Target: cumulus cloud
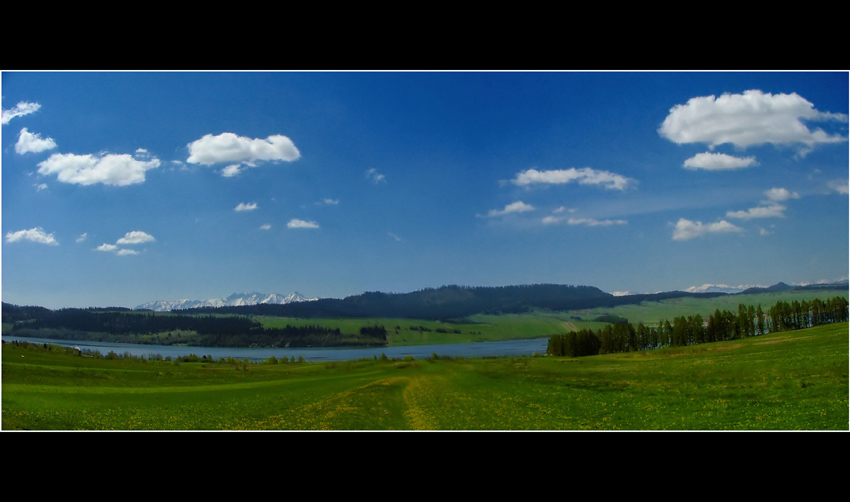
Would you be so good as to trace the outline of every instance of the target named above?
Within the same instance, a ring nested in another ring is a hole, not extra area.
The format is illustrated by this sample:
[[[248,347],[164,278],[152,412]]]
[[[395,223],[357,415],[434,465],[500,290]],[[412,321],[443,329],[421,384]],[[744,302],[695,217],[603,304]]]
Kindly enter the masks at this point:
[[[516,185],[525,186],[536,184],[563,184],[575,182],[584,185],[598,185],[608,189],[614,189],[623,190],[633,183],[631,179],[615,173],[585,167],[579,169],[573,168],[558,170],[552,170],[540,171],[532,168],[518,173],[515,179],[510,181]]]
[[[516,201],[505,206],[504,209],[499,210],[497,209],[493,209],[488,212],[486,216],[489,217],[496,217],[503,216],[509,214],[519,213],[526,212],[534,210],[534,207],[521,201]]]
[[[372,182],[376,184],[386,181],[385,175],[378,173],[375,168],[371,168],[366,171],[366,178]]]
[[[297,219],[291,219],[287,224],[287,228],[298,229],[312,229],[319,228],[319,226],[316,222]]]
[[[58,146],[52,138],[43,139],[39,134],[30,133],[27,128],[23,128],[20,132],[18,140],[15,146],[15,150],[18,154],[31,153],[38,153],[55,148]]]
[[[741,94],[724,94],[717,98],[713,95],[691,98],[687,103],[674,106],[658,130],[661,136],[677,144],[702,143],[714,146],[728,143],[743,148],[766,143],[777,144],[802,144],[810,147],[816,144],[847,141],[846,136],[830,135],[819,128],[811,129],[804,122],[819,121],[831,121],[848,122],[847,114],[818,112],[811,103],[795,93],[774,95],[757,90],[748,90]]]
[[[71,184],[90,185],[100,183],[107,185],[124,186],[144,182],[146,170],[159,167],[160,161],[155,158],[147,161],[139,160],[128,154],[79,155],[73,154],[53,154],[46,160],[38,164],[38,173],[44,175],[56,174],[58,181]]]
[[[719,220],[718,222],[707,224],[697,221],[688,220],[684,218],[680,218],[677,222],[672,236],[673,240],[687,240],[705,235],[711,233],[717,233],[738,232],[742,231],[742,229],[724,220]]]
[[[7,110],[2,110],[2,114],[0,114],[0,119],[4,125],[10,122],[12,118],[27,115],[35,112],[40,109],[41,105],[37,103],[25,102],[19,102],[14,108]]]
[[[234,211],[239,212],[251,211],[255,210],[259,207],[258,206],[255,202],[250,202],[252,203],[239,203],[234,209]]]
[[[683,167],[693,170],[699,169],[712,170],[727,170],[745,168],[758,164],[754,157],[748,157],[742,158],[720,153],[711,153],[707,152],[698,154],[688,159],[684,162]]]
[[[784,217],[785,206],[778,204],[772,204],[759,206],[745,210],[733,211],[728,211],[726,215],[729,218],[742,219],[765,218],[779,218]]]
[[[132,245],[144,243],[148,242],[152,242],[155,240],[153,236],[142,231],[131,231],[126,233],[124,237],[121,238],[115,243],[121,245]]]
[[[130,231],[116,241],[116,244],[105,243],[94,249],[104,252],[113,252],[120,256],[127,256],[140,254],[137,250],[122,248],[118,245],[136,245],[155,241],[154,237],[142,231]],[[78,243],[82,240],[78,239]]]
[[[222,176],[231,177],[238,175],[245,167],[255,167],[258,162],[275,161],[285,161],[290,162],[299,159],[301,154],[290,138],[282,135],[272,135],[264,139],[252,139],[227,132],[217,135],[207,134],[200,139],[188,144],[189,156],[186,162],[194,164],[211,165],[221,163],[234,163],[222,169]]]
[[[6,242],[11,243],[23,241],[30,241],[42,244],[51,245],[58,245],[53,233],[48,234],[40,227],[36,227],[31,229],[12,232],[8,232],[6,235]]]
[[[769,200],[778,202],[785,201],[791,199],[799,199],[800,197],[797,192],[791,192],[785,188],[779,187],[775,187],[765,191],[765,194]]]

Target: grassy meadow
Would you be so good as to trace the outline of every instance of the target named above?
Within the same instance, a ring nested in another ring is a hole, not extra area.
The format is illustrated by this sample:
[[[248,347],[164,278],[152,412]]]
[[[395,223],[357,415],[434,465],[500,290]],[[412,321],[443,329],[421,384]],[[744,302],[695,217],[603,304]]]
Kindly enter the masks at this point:
[[[64,350],[2,345],[2,429],[10,430],[579,430],[848,430],[848,323],[841,323],[738,340],[651,351],[576,358],[539,357],[365,361],[241,365],[237,364],[95,359],[68,354]]]

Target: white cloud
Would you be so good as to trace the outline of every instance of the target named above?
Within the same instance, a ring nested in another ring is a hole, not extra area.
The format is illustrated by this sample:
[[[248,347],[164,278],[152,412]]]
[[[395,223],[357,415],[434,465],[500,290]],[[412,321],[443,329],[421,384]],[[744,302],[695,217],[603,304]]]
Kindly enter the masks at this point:
[[[503,216],[509,214],[519,213],[526,212],[534,210],[534,207],[521,201],[516,201],[505,206],[505,208],[501,210],[493,209],[488,212],[487,217],[494,217]]]
[[[569,218],[566,222],[570,225],[580,225],[592,227],[598,226],[602,226],[621,225],[627,224],[626,220],[616,219],[618,220],[613,220],[609,219],[605,220],[599,220],[591,218]]]
[[[255,210],[259,207],[258,206],[255,202],[250,202],[252,203],[239,203],[234,209],[234,211],[238,212],[251,211]]]
[[[41,227],[37,227],[27,230],[22,230],[14,232],[10,232],[6,234],[6,242],[12,243],[25,240],[48,245],[58,245],[58,243],[55,239],[53,233],[47,234]]]
[[[52,138],[42,139],[39,134],[30,133],[27,128],[23,128],[20,132],[18,140],[15,146],[15,150],[18,154],[31,153],[39,153],[48,150],[58,147],[56,143]]]
[[[79,243],[83,242],[88,238],[87,233],[84,233],[77,237],[76,242]]]
[[[303,228],[312,229],[319,228],[319,226],[316,222],[297,219],[291,219],[287,224],[287,228]]]
[[[386,181],[385,175],[378,173],[375,168],[371,168],[366,171],[366,178],[376,184]]]
[[[785,188],[779,187],[775,187],[765,191],[765,194],[769,200],[779,202],[791,199],[799,199],[800,197],[797,192],[791,192]]]
[[[187,163],[207,165],[229,162],[235,164],[228,166],[221,172],[224,177],[232,177],[240,173],[242,168],[255,166],[257,162],[272,161],[284,161],[291,162],[301,157],[300,152],[288,137],[281,135],[272,135],[264,139],[252,139],[227,132],[217,135],[207,134],[200,139],[188,144],[189,154]]]
[[[338,205],[340,200],[336,199],[325,198],[321,203],[325,205]]]
[[[115,243],[121,245],[131,245],[144,243],[148,242],[152,242],[155,240],[154,237],[142,231],[131,231],[126,233],[124,237],[121,238]]]
[[[271,224],[264,224],[260,226],[261,231],[262,230],[269,230],[273,227],[272,226]]]
[[[600,220],[592,218],[566,218],[549,215],[540,220],[545,224],[558,224],[566,221],[567,224],[573,226],[582,226],[593,227],[602,226],[623,225],[627,224],[627,220],[617,219],[610,219]]]
[[[702,236],[706,234],[713,233],[738,232],[743,230],[742,229],[724,220],[709,224],[704,224],[698,221],[695,222],[681,217],[677,222],[672,236],[673,240],[686,240]]]
[[[131,231],[126,233],[124,237],[118,239],[115,244],[111,244],[105,243],[97,247],[96,250],[106,252],[114,252],[120,256],[136,255],[140,252],[131,249],[121,248],[117,245],[135,245],[155,241],[154,237],[142,231]]]
[[[37,103],[24,102],[20,102],[12,109],[6,110],[2,110],[2,114],[0,114],[0,119],[4,125],[10,122],[11,119],[17,117],[27,115],[35,112],[40,109],[41,105]]]
[[[837,180],[833,181],[829,181],[828,185],[830,189],[839,192],[837,193],[848,194],[850,190],[848,187],[848,181],[844,180]]]
[[[145,171],[160,166],[160,161],[155,158],[149,161],[138,160],[127,154],[107,154],[99,156],[88,154],[84,155],[68,154],[54,154],[39,164],[38,173],[44,175],[57,174],[57,180],[61,182],[85,185],[99,184],[123,186],[133,184],[145,182]]]
[[[747,210],[733,211],[728,211],[726,215],[729,218],[743,219],[784,217],[784,211],[786,207],[779,204],[772,204],[768,205],[758,206]]]
[[[737,157],[719,153],[710,153],[706,152],[697,154],[684,162],[683,167],[693,170],[699,169],[712,170],[727,170],[745,168],[758,164],[754,157]]]
[[[241,173],[241,169],[239,164],[235,164],[225,167],[221,172],[222,176],[227,177],[234,177]]]
[[[757,90],[749,90],[741,94],[724,94],[717,98],[713,95],[693,98],[683,105],[674,106],[658,130],[660,135],[678,144],[693,143],[702,143],[714,146],[727,143],[744,148],[765,143],[780,144],[804,144],[810,147],[816,144],[847,141],[846,137],[828,134],[819,128],[810,131],[803,121],[834,121],[847,122],[847,115],[821,112],[814,109],[814,105],[795,93],[774,95]]]
[[[402,238],[391,232],[388,232],[388,235],[393,238],[396,242],[402,242],[403,240]]]
[[[45,183],[42,183],[38,184],[33,186],[35,186],[37,191],[45,190],[48,189],[48,185]]]
[[[600,185],[607,189],[614,189],[623,190],[634,181],[619,174],[584,167],[579,169],[573,168],[558,170],[539,171],[533,168],[520,172],[511,182],[520,186],[527,186],[533,184],[564,184],[574,182],[584,185]]]

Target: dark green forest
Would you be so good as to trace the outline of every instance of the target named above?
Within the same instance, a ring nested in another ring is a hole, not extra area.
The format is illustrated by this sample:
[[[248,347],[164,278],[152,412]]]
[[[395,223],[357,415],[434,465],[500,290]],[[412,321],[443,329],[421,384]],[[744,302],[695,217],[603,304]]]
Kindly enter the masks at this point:
[[[386,345],[387,330],[382,326],[365,327],[353,335],[340,332],[339,328],[328,328],[316,325],[298,326],[286,326],[282,328],[267,328],[246,316],[224,315],[209,315],[167,314],[141,311],[88,309],[61,309],[53,311],[37,307],[23,307],[2,303],[2,322],[12,324],[11,334],[17,335],[72,340],[84,340],[104,342],[141,343],[168,345],[191,342],[195,345],[217,347],[298,347],[381,346]]]
[[[674,317],[672,324],[669,320],[662,320],[655,326],[647,326],[640,322],[636,327],[631,322],[610,324],[595,332],[587,329],[564,334],[554,335],[549,338],[547,353],[551,355],[574,357],[675,347],[738,339],[770,333],[801,329],[848,320],[848,301],[840,296],[827,300],[779,301],[764,312],[760,304],[756,306],[739,304],[736,312],[718,309],[706,319],[699,315]]]

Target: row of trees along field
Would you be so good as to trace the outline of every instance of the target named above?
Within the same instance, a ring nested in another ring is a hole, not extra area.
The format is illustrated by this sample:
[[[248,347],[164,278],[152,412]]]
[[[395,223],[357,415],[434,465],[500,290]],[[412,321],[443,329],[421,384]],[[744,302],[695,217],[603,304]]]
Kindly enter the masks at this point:
[[[31,336],[51,338],[110,342],[172,344],[179,343],[216,347],[285,347],[380,346],[387,345],[387,330],[383,325],[365,326],[356,333],[342,333],[340,329],[315,325],[275,327],[264,327],[261,323],[244,316],[162,314],[124,309],[105,310],[85,309],[61,309],[54,311],[42,308],[20,307],[3,303],[3,322],[12,325],[11,333],[18,336]],[[172,337],[169,333],[180,333]]]
[[[756,307],[739,304],[737,313],[717,310],[706,319],[699,314],[674,318],[672,323],[668,320],[660,321],[657,326],[649,326],[639,323],[636,327],[629,322],[610,324],[595,332],[587,329],[550,336],[546,354],[573,357],[602,354],[656,349],[660,348],[691,345],[762,335],[768,333],[806,328],[829,323],[848,321],[848,300],[840,296],[827,300],[779,301],[765,312],[760,304]]]

